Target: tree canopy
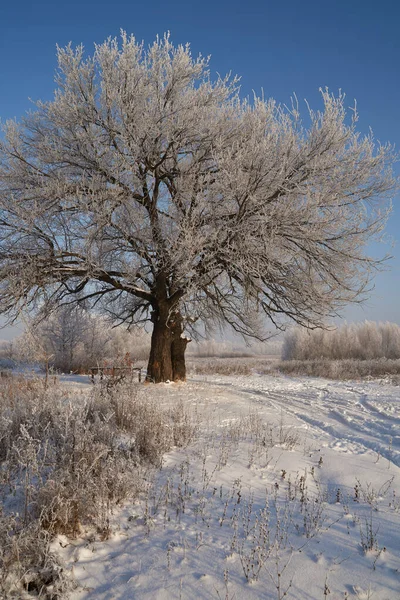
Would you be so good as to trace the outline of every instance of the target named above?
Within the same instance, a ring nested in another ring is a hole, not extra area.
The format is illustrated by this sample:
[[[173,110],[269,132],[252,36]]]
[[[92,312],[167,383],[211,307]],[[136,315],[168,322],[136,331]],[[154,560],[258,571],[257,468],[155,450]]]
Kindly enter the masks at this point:
[[[315,112],[307,106],[303,120],[296,102],[287,107],[255,96],[252,101],[241,98],[238,78],[211,78],[207,58],[192,58],[189,46],[174,47],[166,35],[147,48],[122,32],[121,41],[110,39],[95,48],[94,54],[85,59],[83,46],[58,49],[57,89],[53,101],[37,103],[36,109],[21,119],[4,124],[4,138],[0,143],[0,312],[12,319],[22,310],[50,309],[65,303],[79,303],[107,314],[114,322],[129,325],[151,320],[154,329],[147,377],[155,381],[184,378],[185,332],[199,324],[227,323],[239,333],[262,339],[265,316],[278,327],[288,318],[302,325],[317,326],[349,302],[358,300],[366,293],[376,261],[365,254],[366,243],[381,232],[391,206],[386,199],[394,184],[390,167],[395,157],[390,145],[377,145],[371,135],[363,136],[356,131],[357,112],[346,115],[344,95],[321,90],[323,109]]]

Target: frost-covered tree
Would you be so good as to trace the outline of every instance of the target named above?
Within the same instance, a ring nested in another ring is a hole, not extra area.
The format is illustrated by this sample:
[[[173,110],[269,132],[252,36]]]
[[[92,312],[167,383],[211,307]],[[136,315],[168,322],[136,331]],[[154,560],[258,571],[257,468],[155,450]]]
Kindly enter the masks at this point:
[[[43,339],[35,327],[31,327],[29,323],[26,323],[24,334],[16,339],[16,349],[17,359],[20,361],[26,361],[32,363],[38,363],[43,369],[45,373],[45,387],[47,388],[51,365],[51,362],[54,357],[51,348],[45,339]]]
[[[279,327],[285,317],[313,327],[365,292],[375,262],[364,254],[365,243],[381,230],[387,215],[385,195],[392,187],[392,148],[375,144],[371,136],[363,137],[356,132],[356,115],[346,118],[344,97],[322,92],[323,110],[315,112],[308,108],[303,122],[295,102],[290,109],[264,98],[241,99],[236,78],[210,78],[207,58],[192,58],[188,46],[173,47],[167,35],[147,49],[123,33],[121,42],[111,39],[96,47],[93,56],[86,58],[82,47],[59,49],[57,87],[53,101],[37,103],[37,109],[18,122],[6,122],[0,149],[0,312],[13,318],[21,310],[48,307],[74,301],[93,307],[126,326],[148,319],[154,324],[147,378],[157,381],[185,378],[184,353],[188,340],[185,334],[198,324],[228,324],[241,334],[263,339],[263,314]]]
[[[91,319],[84,311],[78,308],[63,307],[63,308],[55,312],[47,319],[42,322],[35,328],[36,336],[40,341],[41,345],[47,349],[52,358],[51,363],[55,368],[68,373],[78,367],[82,352],[84,340],[88,338],[95,326],[95,320],[91,328]]]
[[[133,328],[129,331],[112,328],[106,320],[79,307],[65,305],[54,311],[45,319],[40,319],[36,323],[34,319],[26,323],[26,331],[17,341],[20,359],[43,361],[46,356],[49,366],[63,372],[77,371],[84,372],[92,367],[108,363],[112,366],[117,366],[128,356],[133,362],[149,354],[149,344],[148,335],[141,329]],[[32,351],[33,346],[37,348]]]

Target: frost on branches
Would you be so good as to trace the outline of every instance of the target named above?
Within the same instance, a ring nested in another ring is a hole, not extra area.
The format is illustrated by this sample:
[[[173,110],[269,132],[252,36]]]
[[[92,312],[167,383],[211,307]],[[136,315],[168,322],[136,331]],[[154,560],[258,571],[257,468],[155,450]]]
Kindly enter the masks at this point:
[[[307,111],[304,126],[295,103],[290,109],[259,98],[241,100],[237,78],[210,79],[207,58],[193,59],[188,46],[174,48],[167,35],[146,49],[124,33],[120,42],[110,39],[95,48],[94,56],[85,59],[82,47],[58,49],[59,70],[54,101],[37,104],[37,109],[18,122],[6,122],[0,150],[0,311],[12,319],[22,310],[44,310],[73,301],[92,308],[127,326],[150,319],[154,328],[147,377],[155,382],[185,378],[184,354],[190,332],[200,323],[211,325],[226,323],[245,336],[263,339],[263,314],[278,326],[288,317],[298,323],[314,327],[345,304],[360,298],[365,291],[375,262],[364,255],[364,244],[381,231],[389,210],[384,199],[393,186],[390,167],[394,157],[390,146],[375,146],[372,137],[362,137],[355,131],[356,115],[346,119],[343,96],[322,91],[323,111]]]

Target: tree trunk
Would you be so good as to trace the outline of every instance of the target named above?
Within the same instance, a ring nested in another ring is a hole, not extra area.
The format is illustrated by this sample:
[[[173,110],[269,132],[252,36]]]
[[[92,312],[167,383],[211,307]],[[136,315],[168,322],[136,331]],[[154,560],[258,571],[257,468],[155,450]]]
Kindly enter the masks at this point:
[[[151,348],[147,371],[147,376],[145,380],[156,383],[168,381],[186,381],[185,353],[186,347],[190,340],[186,338],[182,337],[183,329],[183,320],[181,314],[177,311],[172,313],[166,311],[156,310],[152,313],[153,329],[151,344]]]
[[[171,352],[173,375],[173,381],[186,381],[185,349],[187,345],[191,340],[187,338],[183,337],[183,320],[181,315],[177,310],[174,314],[174,318],[171,324],[172,337]]]
[[[179,338],[173,340],[171,347],[171,353],[173,373],[173,381],[186,381],[186,376],[185,353],[186,347],[190,340]]]
[[[151,349],[148,363],[146,380],[155,383],[169,381],[173,381],[173,374],[171,354],[171,350],[172,338],[171,331],[168,325],[168,315],[164,311],[156,310],[152,312],[153,329],[151,343]]]

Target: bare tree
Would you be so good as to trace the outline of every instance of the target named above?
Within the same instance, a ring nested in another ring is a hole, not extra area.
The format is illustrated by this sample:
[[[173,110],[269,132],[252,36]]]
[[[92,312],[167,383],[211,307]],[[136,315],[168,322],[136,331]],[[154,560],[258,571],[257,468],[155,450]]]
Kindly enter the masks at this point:
[[[128,356],[134,361],[148,354],[148,335],[140,329],[133,328],[129,331],[111,328],[109,322],[100,316],[91,313],[75,305],[71,306],[65,305],[54,311],[45,319],[32,319],[26,322],[26,332],[16,341],[20,352],[19,358],[44,362],[43,356],[47,357],[48,366],[62,372],[78,371],[83,372],[93,366],[102,365],[106,362],[116,365]],[[38,347],[32,352],[34,346]]]
[[[85,59],[83,47],[59,49],[58,87],[53,101],[37,104],[37,109],[18,122],[6,122],[0,153],[0,312],[13,318],[19,311],[78,301],[108,314],[114,321],[130,325],[150,318],[154,326],[147,378],[157,381],[185,378],[184,352],[188,341],[185,333],[201,322],[211,325],[226,323],[245,336],[264,338],[262,313],[279,327],[284,317],[314,327],[347,303],[362,298],[376,262],[364,255],[364,244],[381,231],[389,210],[384,198],[393,185],[390,167],[393,157],[392,148],[375,144],[371,136],[363,137],[356,132],[356,113],[346,118],[344,97],[322,91],[323,111],[306,111],[306,124],[302,124],[296,102],[289,108],[255,97],[252,102],[240,98],[237,78],[211,79],[206,58],[192,59],[188,46],[174,48],[167,35],[147,49],[123,33],[121,44],[111,39],[96,47],[93,56]]]
[[[67,372],[67,373],[77,368],[79,360],[78,352],[84,341],[90,337],[91,329],[91,319],[85,312],[78,307],[72,308],[63,306],[60,310],[56,311],[47,319],[43,321],[35,328],[36,336],[40,341],[42,346],[46,347],[52,356],[51,364],[55,368]]]
[[[38,363],[43,369],[45,373],[45,387],[47,389],[51,366],[51,362],[54,357],[52,350],[46,339],[41,336],[36,327],[32,327],[30,323],[26,322],[24,332],[16,341],[18,360],[33,362]]]
[[[0,340],[0,359],[5,358],[3,359],[7,359],[11,363],[15,360],[16,356],[16,352],[15,341],[13,340]]]

